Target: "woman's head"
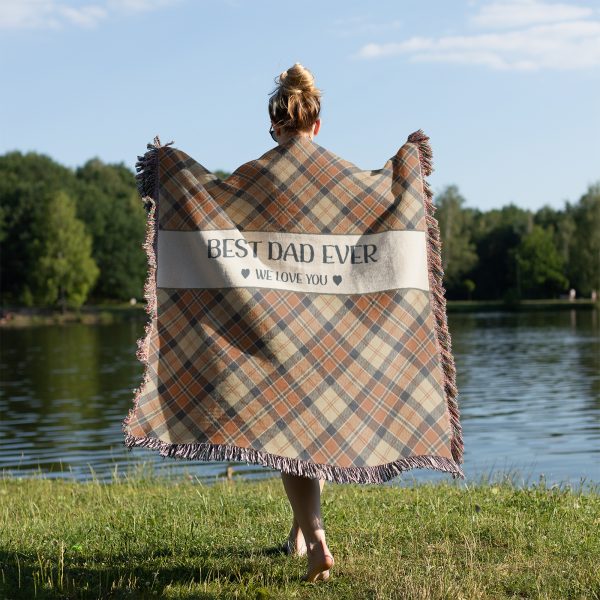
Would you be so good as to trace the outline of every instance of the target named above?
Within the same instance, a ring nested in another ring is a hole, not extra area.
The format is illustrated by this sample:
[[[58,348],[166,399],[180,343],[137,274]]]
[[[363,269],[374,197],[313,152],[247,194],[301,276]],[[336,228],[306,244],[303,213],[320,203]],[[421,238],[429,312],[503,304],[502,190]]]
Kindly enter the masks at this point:
[[[282,73],[275,80],[277,86],[271,93],[268,106],[269,114],[276,133],[285,137],[299,133],[317,133],[320,125],[320,104],[321,92],[314,86],[314,78],[311,72],[299,63],[295,63],[292,67]]]

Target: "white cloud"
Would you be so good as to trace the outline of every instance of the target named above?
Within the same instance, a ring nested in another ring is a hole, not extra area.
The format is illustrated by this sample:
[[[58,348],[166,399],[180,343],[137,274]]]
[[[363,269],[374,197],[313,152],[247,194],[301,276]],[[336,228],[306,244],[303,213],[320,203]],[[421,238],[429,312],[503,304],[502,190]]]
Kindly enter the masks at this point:
[[[591,13],[588,9],[566,4],[553,5],[536,0],[508,0],[482,6],[480,12],[469,20],[476,25],[490,27],[523,27],[506,31],[435,37],[414,36],[399,42],[365,44],[354,57],[368,59],[405,54],[410,62],[439,62],[480,65],[499,70],[532,71],[542,69],[582,69],[600,66],[600,19],[581,19]]]
[[[551,3],[538,0],[506,0],[482,5],[480,12],[469,19],[473,25],[490,28],[519,27],[537,24],[578,20],[591,16],[594,12],[591,8],[562,3]]]
[[[180,0],[105,0],[104,2],[87,4],[82,6],[70,4],[64,0],[0,0],[0,29],[60,29],[68,25],[87,28],[92,28],[115,12],[139,12],[157,9],[172,4]]]
[[[77,26],[88,27],[93,27],[107,16],[107,12],[104,7],[96,5],[89,5],[79,8],[75,8],[68,6],[57,6],[57,12],[65,21]]]
[[[174,4],[180,0],[107,0],[107,7],[111,10],[127,12],[144,12],[159,9]]]

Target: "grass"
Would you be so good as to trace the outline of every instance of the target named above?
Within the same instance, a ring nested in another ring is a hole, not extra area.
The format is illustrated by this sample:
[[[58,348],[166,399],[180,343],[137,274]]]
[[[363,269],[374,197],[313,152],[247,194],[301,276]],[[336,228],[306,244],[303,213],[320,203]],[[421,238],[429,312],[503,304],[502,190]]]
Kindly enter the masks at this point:
[[[299,581],[305,570],[305,559],[287,557],[277,551],[291,525],[291,511],[279,478],[254,481],[222,480],[210,486],[194,477],[165,478],[151,473],[117,478],[108,483],[45,479],[0,478],[0,598],[34,598],[301,599],[500,599],[505,598],[600,599],[600,490],[597,485],[575,491],[568,485],[547,487],[543,480],[529,487],[518,487],[508,478],[495,482],[462,483],[451,480],[410,486],[325,484],[322,500],[328,542],[337,560],[328,583],[309,584]]]

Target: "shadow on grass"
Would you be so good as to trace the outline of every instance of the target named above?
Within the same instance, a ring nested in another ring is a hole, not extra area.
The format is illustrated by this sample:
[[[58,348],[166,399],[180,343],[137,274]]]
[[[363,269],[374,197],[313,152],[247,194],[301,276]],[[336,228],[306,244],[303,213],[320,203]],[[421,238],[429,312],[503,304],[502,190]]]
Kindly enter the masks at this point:
[[[269,592],[261,585],[246,582],[255,579],[260,566],[253,560],[261,557],[282,558],[287,556],[280,545],[250,550],[241,549],[234,546],[223,546],[197,552],[186,552],[184,559],[194,565],[169,565],[170,558],[182,563],[182,558],[169,548],[163,547],[147,553],[112,554],[109,561],[99,558],[71,557],[68,565],[32,553],[0,551],[0,597],[9,599],[106,598],[162,598],[168,586],[178,589],[174,597],[207,600],[223,597],[223,585],[229,592],[237,588],[236,598],[270,598]],[[277,573],[283,573],[277,568],[268,575],[271,582],[277,584]],[[202,591],[198,588],[216,586],[216,591]],[[281,576],[281,585],[286,584]]]

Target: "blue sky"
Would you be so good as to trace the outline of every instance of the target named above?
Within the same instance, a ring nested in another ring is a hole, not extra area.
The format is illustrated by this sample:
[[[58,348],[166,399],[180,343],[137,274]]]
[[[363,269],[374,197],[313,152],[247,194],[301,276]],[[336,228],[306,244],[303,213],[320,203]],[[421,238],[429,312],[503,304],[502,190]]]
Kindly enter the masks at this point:
[[[597,1],[495,0],[302,1],[292,2],[225,0],[0,0],[0,66],[3,79],[0,100],[0,153],[15,150],[41,152],[72,168],[94,157],[131,166],[155,135],[183,150],[211,169],[231,170],[271,149],[267,103],[277,75],[297,61],[310,68],[322,93],[322,129],[314,141],[364,169],[380,168],[405,142],[408,135],[419,128],[430,136],[435,170],[429,180],[435,194],[455,183],[469,206],[486,210],[512,203],[535,210],[545,204],[562,209],[565,199],[575,203],[591,183],[600,181],[600,5]]]

